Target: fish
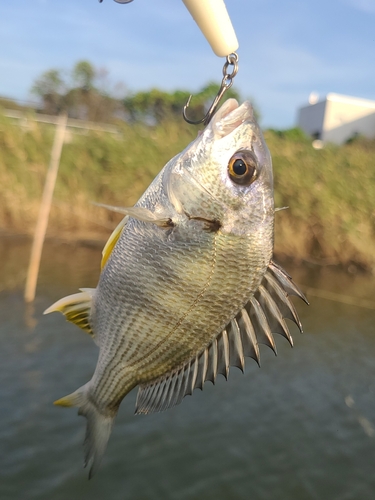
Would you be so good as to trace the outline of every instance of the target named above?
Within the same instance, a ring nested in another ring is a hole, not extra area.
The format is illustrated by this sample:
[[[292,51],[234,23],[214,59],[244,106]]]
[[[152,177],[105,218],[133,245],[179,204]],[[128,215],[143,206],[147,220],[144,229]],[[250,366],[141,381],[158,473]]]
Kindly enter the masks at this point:
[[[99,349],[97,365],[90,381],[71,394],[56,401],[56,405],[78,408],[78,414],[86,417],[85,466],[89,467],[89,478],[95,473],[104,455],[118,409],[123,399],[133,388],[138,387],[135,414],[142,414],[163,411],[176,405],[207,381],[215,382],[220,373],[227,379],[231,365],[244,371],[245,357],[249,357],[260,363],[260,344],[265,344],[277,353],[273,333],[279,333],[294,345],[285,319],[292,320],[302,333],[302,325],[290,296],[296,296],[308,303],[303,294],[284,270],[273,261],[275,211],[273,193],[273,177],[271,156],[249,101],[239,105],[235,99],[228,99],[194,141],[167,163],[133,207],[102,206],[125,215],[109,239],[102,252],[102,269],[96,289],[82,288],[80,292],[61,299],[46,310],[45,314],[57,311],[91,335]]]

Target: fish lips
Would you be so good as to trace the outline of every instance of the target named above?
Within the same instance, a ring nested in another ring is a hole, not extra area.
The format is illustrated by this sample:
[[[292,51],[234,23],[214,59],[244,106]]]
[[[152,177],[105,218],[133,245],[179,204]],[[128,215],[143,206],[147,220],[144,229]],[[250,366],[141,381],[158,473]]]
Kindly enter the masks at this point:
[[[208,130],[212,130],[215,139],[223,138],[231,133],[245,122],[254,122],[254,116],[253,109],[250,103],[246,100],[240,107],[236,99],[231,99],[227,100],[215,114],[212,119],[207,128]]]

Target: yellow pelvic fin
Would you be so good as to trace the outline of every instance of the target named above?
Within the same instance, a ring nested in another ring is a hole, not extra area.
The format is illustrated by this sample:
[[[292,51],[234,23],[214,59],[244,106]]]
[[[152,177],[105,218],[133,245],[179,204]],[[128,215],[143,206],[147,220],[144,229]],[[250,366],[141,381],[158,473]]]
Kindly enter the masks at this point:
[[[53,404],[58,406],[67,407],[71,407],[75,406],[73,398],[69,397],[72,395],[68,395],[55,401],[54,402]]]
[[[102,251],[101,269],[103,269],[117,242],[120,237],[123,230],[129,218],[129,216],[125,216],[120,222],[112,233]]]
[[[82,391],[83,390],[79,389],[78,390],[66,396],[55,401],[54,402],[53,404],[59,406],[65,407],[69,407],[80,406],[82,403],[83,398]]]
[[[43,312],[46,314],[57,311],[65,315],[67,320],[75,324],[92,336],[94,336],[89,320],[90,313],[91,309],[92,299],[95,289],[86,288],[82,289],[80,293],[74,294],[63,298],[56,302]]]

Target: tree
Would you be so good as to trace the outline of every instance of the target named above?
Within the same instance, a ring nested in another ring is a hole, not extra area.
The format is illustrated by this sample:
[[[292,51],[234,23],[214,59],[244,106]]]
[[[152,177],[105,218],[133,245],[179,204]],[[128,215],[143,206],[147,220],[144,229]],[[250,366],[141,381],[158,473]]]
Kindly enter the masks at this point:
[[[173,119],[180,118],[183,108],[191,93],[187,91],[179,90],[170,93],[156,89],[152,89],[149,91],[137,93],[124,99],[124,106],[132,121],[145,121],[151,123],[159,123],[166,119]],[[193,120],[198,120],[203,117],[218,92],[219,85],[215,83],[210,83],[198,93],[193,96],[190,103],[188,111],[188,116]],[[239,99],[239,94],[232,89],[229,89],[222,100],[222,102],[231,97]]]
[[[33,85],[31,92],[40,98],[42,111],[48,114],[57,114],[63,109],[67,111],[70,117],[93,121],[100,121],[107,122],[111,121],[123,111],[123,107],[122,100],[113,96],[108,92],[104,91],[104,88],[112,88],[106,77],[107,73],[106,70],[96,68],[88,61],[83,60],[76,63],[70,73],[70,79],[66,83],[59,70],[53,69],[47,71],[40,76]],[[106,79],[106,86],[103,84]]]
[[[72,76],[73,82],[75,86],[84,90],[88,91],[94,88],[94,82],[96,75],[97,71],[91,63],[87,61],[83,60],[76,63],[72,71]]]
[[[42,110],[48,114],[58,114],[64,107],[64,95],[66,91],[66,85],[61,74],[60,70],[52,69],[43,73],[35,82],[31,90],[31,93],[39,97],[42,101]]]
[[[77,61],[70,72],[70,78],[65,81],[60,70],[52,69],[45,72],[36,80],[31,91],[40,98],[43,112],[51,114],[57,114],[64,109],[70,117],[84,120],[110,122],[118,118],[133,121],[140,121],[151,125],[168,120],[180,120],[182,111],[191,93],[185,90],[179,90],[168,92],[155,88],[148,91],[141,91],[123,98],[108,79],[108,72],[104,69],[96,68],[88,60]],[[202,119],[206,114],[217,94],[220,87],[218,83],[211,82],[194,94],[187,110],[188,118],[194,121]],[[222,98],[221,103],[231,97],[240,100],[239,93],[230,87]],[[125,92],[122,85],[121,94]]]

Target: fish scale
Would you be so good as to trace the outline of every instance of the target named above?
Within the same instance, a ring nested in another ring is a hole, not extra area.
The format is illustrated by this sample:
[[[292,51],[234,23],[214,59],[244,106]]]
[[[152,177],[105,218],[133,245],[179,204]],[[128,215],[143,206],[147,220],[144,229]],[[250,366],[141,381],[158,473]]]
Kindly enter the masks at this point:
[[[214,234],[211,238],[222,242],[217,245],[221,248],[222,252],[215,251],[216,265],[221,256],[222,267],[227,267],[228,258],[235,262],[235,269],[231,269],[232,275],[238,277],[227,285],[228,292],[223,291],[221,266],[217,272],[217,279],[212,281],[208,298],[202,297],[187,317],[185,328],[183,323],[179,325],[179,311],[172,311],[166,318],[164,310],[153,318],[157,328],[149,323],[148,318],[138,313],[137,320],[130,331],[125,327],[120,336],[111,324],[112,334],[104,336],[110,345],[115,341],[115,346],[107,350],[117,353],[115,358],[99,358],[98,367],[102,368],[93,378],[93,384],[96,388],[93,394],[105,408],[108,400],[113,401],[115,391],[111,390],[113,380],[121,379],[121,383],[117,384],[116,388],[122,387],[122,391],[117,394],[117,398],[120,402],[126,392],[137,384],[146,381],[152,372],[154,379],[174,366],[180,366],[187,356],[197,355],[225,326],[228,317],[232,316],[257,287],[259,283],[249,283],[249,269],[267,265],[259,257],[262,253],[256,251],[258,241],[262,242],[262,238],[249,238],[244,241],[236,237],[232,238],[228,235],[218,236]],[[207,265],[207,269],[198,286],[187,286],[187,275],[183,276],[177,272],[169,284],[169,289],[174,290],[174,280],[184,284],[185,296],[190,297],[190,302],[193,306],[197,294],[203,291],[207,284],[211,265],[209,257],[213,251],[210,245],[208,255],[199,256]],[[131,349],[127,350],[123,348],[128,344],[135,346],[139,344],[138,335],[139,330],[149,341],[149,345],[142,350],[141,359]],[[122,249],[122,241],[126,242],[133,233],[129,227],[130,236],[125,231],[108,264],[108,272],[111,272],[112,262],[117,262],[116,256]],[[249,259],[236,260],[229,257],[236,257],[239,252],[251,254]],[[132,370],[127,370],[126,362],[131,360]],[[117,298],[126,304],[127,296]],[[163,349],[167,340],[172,348]],[[107,369],[103,372],[102,367],[105,362]],[[178,319],[171,323],[170,316]],[[214,301],[215,308],[208,307]],[[103,279],[106,283],[106,275],[104,271]],[[119,338],[124,345],[118,345]],[[138,377],[134,381],[134,371]],[[182,273],[186,272],[183,265]],[[228,239],[233,239],[230,245]],[[98,384],[94,383],[98,377]],[[254,274],[253,281],[257,278]],[[161,347],[157,346],[162,342]],[[189,313],[189,308],[185,313]]]
[[[120,403],[131,389],[139,386],[135,413],[162,411],[179,403],[196,388],[202,388],[207,380],[215,383],[218,374],[228,377],[230,365],[244,370],[244,356],[250,356],[259,363],[261,341],[277,352],[272,333],[280,333],[291,342],[291,336],[283,318],[288,317],[301,328],[297,313],[289,298],[290,294],[304,298],[287,274],[272,262],[274,213],[272,164],[270,155],[249,103],[240,105],[234,100],[228,100],[216,113],[203,132],[185,150],[168,162],[133,208],[107,207],[126,216],[112,234],[103,250],[102,272],[96,289],[87,289],[56,302],[46,312],[59,311],[91,335],[99,347],[99,357],[92,379],[77,391],[57,401],[58,405],[79,407],[79,413],[87,418],[85,445],[85,465],[90,466],[90,477],[97,469],[104,453]]]

